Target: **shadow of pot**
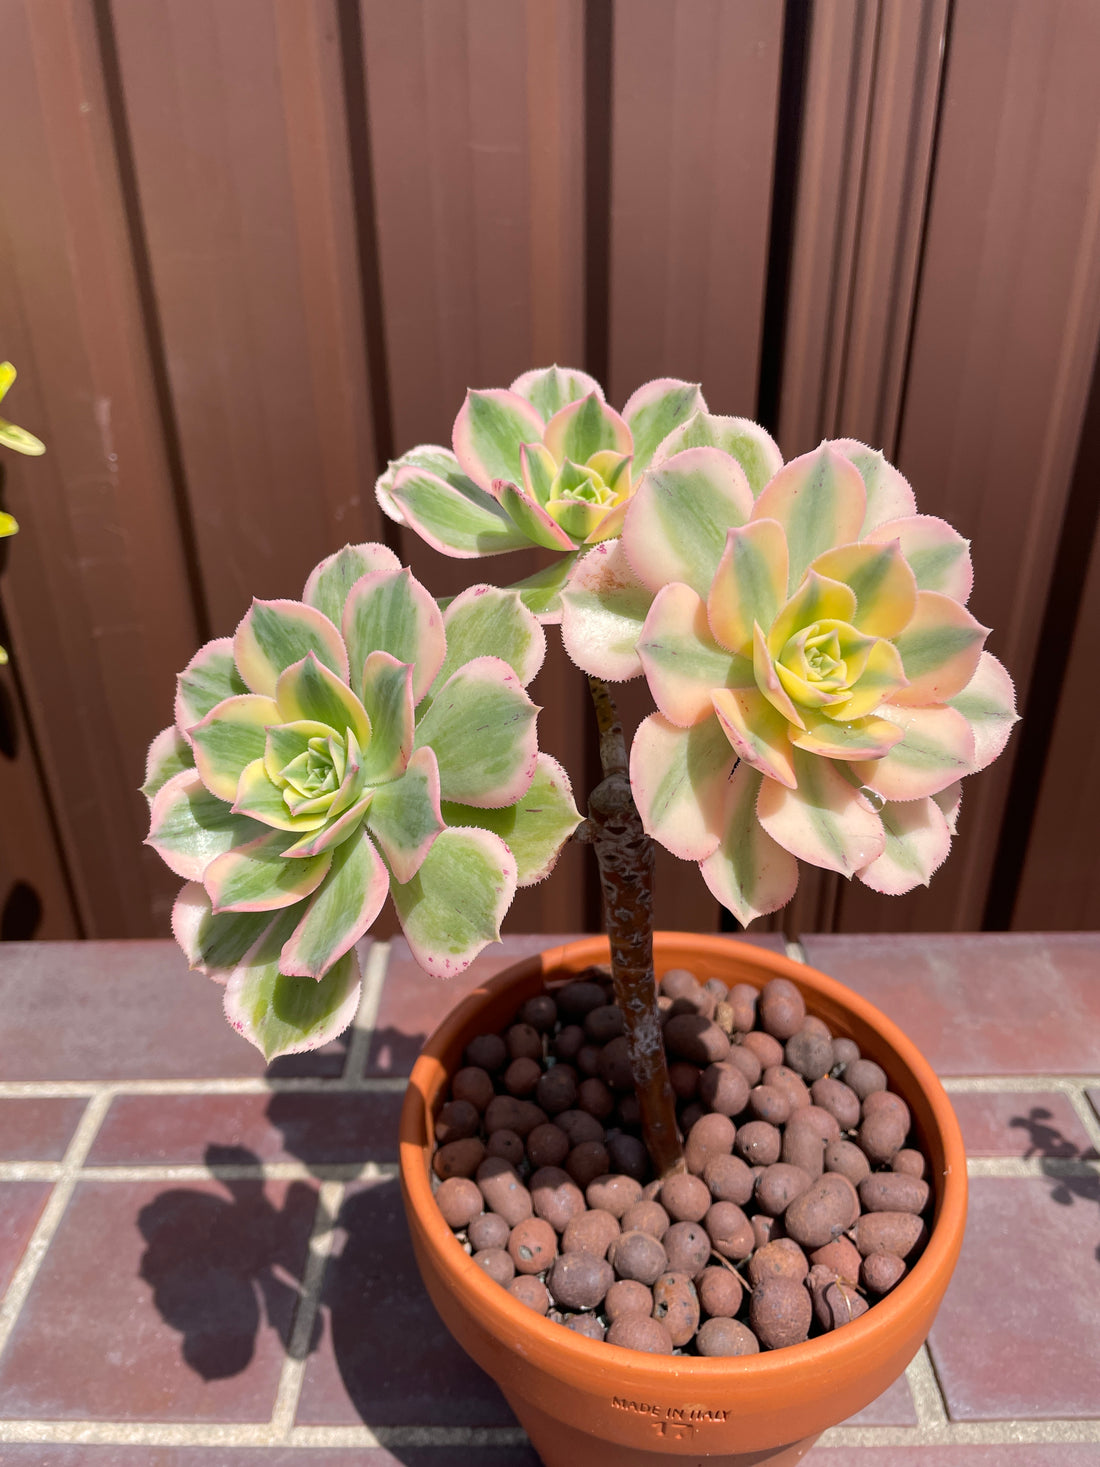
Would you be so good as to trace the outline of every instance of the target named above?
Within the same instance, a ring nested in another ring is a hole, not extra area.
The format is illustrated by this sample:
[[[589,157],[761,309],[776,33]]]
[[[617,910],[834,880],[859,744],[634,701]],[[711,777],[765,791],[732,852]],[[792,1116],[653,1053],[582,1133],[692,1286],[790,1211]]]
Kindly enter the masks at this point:
[[[818,971],[744,942],[719,937],[668,933],[655,935],[655,971],[685,966],[701,977],[761,985],[779,975],[801,988],[809,1011],[826,1021],[834,1035],[851,1037],[882,1069],[907,1104],[930,1167],[935,1217],[926,1250],[900,1284],[861,1318],[828,1335],[777,1351],[731,1359],[655,1356],[590,1341],[534,1314],[486,1276],[457,1242],[434,1203],[430,1181],[432,1121],[468,1041],[477,1034],[502,1030],[529,996],[608,957],[607,938],[591,938],[549,950],[501,973],[465,998],[429,1038],[413,1070],[401,1119],[400,1178],[414,1249],[426,1287],[445,1324],[468,1354],[497,1382],[546,1467],[638,1467],[672,1460],[681,1467],[781,1467],[800,1461],[820,1434],[870,1404],[901,1374],[925,1339],[959,1256],[965,1223],[967,1187],[963,1140],[946,1094],[916,1047],[875,1007]]]

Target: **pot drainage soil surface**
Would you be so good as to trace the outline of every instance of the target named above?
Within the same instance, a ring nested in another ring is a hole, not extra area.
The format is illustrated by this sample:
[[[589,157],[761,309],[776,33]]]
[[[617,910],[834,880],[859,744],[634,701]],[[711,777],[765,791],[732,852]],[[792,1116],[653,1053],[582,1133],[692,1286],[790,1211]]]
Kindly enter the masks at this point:
[[[620,1012],[606,971],[593,967],[579,978],[527,1000],[506,1032],[473,1038],[435,1122],[436,1203],[460,1242],[490,1277],[531,1308],[586,1337],[653,1353],[728,1356],[781,1348],[841,1327],[860,1316],[904,1276],[926,1242],[930,1195],[925,1158],[912,1142],[906,1103],[888,1089],[884,1071],[810,1014],[796,985],[778,977],[759,988],[671,969],[661,980],[659,1002],[688,1171],[654,1180],[640,1130]]]

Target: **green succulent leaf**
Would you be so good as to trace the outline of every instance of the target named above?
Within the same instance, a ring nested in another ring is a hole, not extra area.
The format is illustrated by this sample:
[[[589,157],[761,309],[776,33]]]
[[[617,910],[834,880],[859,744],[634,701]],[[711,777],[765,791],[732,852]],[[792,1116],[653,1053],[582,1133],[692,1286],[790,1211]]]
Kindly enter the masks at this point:
[[[432,976],[446,978],[461,972],[488,943],[499,940],[499,926],[516,890],[516,862],[507,845],[496,835],[481,829],[447,829],[437,837],[415,877],[407,884],[392,882],[391,892],[401,925],[416,961]]]
[[[248,694],[250,690],[238,672],[234,660],[232,638],[224,637],[209,642],[200,649],[177,679],[175,719],[178,728],[185,733],[209,714],[215,706],[231,697]]]
[[[447,802],[441,805],[442,815],[448,827],[476,827],[492,831],[506,843],[516,861],[518,887],[528,886],[544,879],[552,871],[562,847],[582,818],[575,806],[569,779],[561,765],[548,754],[540,753],[535,776],[526,794],[514,805],[501,809],[483,809]]]
[[[554,367],[529,371],[512,383],[510,390],[531,402],[546,423],[562,408],[592,393],[603,399],[603,389],[597,381],[586,373],[570,368]]]
[[[403,775],[376,790],[367,817],[367,826],[377,841],[396,879],[405,882],[412,879],[444,825],[440,810],[440,776],[435,754],[430,747],[422,747],[414,753]]]
[[[389,889],[389,876],[384,863],[365,831],[361,828],[357,835],[334,850],[330,868],[310,901],[297,927],[282,949],[279,966],[282,973],[319,980],[365,934],[380,912]]]
[[[255,600],[234,634],[233,651],[238,671],[253,692],[273,697],[280,675],[312,652],[318,660],[346,682],[348,677],[348,655],[339,633],[328,617],[314,607],[287,600],[265,601]]]
[[[207,894],[199,882],[188,882],[181,890],[173,907],[172,920],[173,935],[187,958],[190,967],[224,980],[225,973],[238,965],[277,918],[267,911],[243,913],[230,912],[215,914]]]
[[[522,685],[527,686],[539,671],[545,657],[546,639],[540,624],[512,589],[502,590],[489,585],[474,585],[451,601],[444,616],[447,654],[431,689],[432,696],[458,668],[479,657],[489,655],[499,657],[510,665]]]
[[[184,770],[165,782],[152,801],[149,834],[145,842],[155,850],[174,873],[188,880],[200,879],[212,861],[238,846],[266,834],[265,828],[252,819],[234,812],[228,804],[211,793],[194,770]]]
[[[432,747],[438,760],[442,797],[479,807],[512,805],[526,792],[534,773],[537,751],[534,721],[538,710],[527,696],[511,668],[499,658],[483,657],[466,664],[446,680],[416,728],[416,748]]]
[[[274,922],[258,945],[227,978],[224,1005],[228,1022],[271,1061],[279,1056],[317,1048],[340,1033],[353,1020],[361,994],[359,961],[353,948],[320,979],[285,975],[279,971],[279,956],[296,914],[288,912]]]
[[[397,556],[382,543],[365,543],[356,546],[347,545],[338,552],[319,563],[310,574],[303,592],[302,601],[323,613],[338,629],[341,625],[344,606],[352,586],[364,575],[379,571],[400,571],[400,562]]]
[[[328,850],[314,856],[292,859],[285,858],[285,850],[291,839],[286,833],[264,830],[262,835],[215,858],[204,870],[202,879],[215,911],[262,911],[288,907],[311,895],[327,873],[332,857]]]
[[[402,522],[414,529],[429,545],[445,554],[461,558],[499,554],[527,545],[527,537],[512,521],[492,494],[466,477],[464,487],[456,486],[418,466],[406,465],[399,469],[389,492],[392,504],[401,512]]]
[[[153,741],[148,752],[146,764],[146,778],[141,790],[151,807],[154,796],[171,778],[183,771],[194,767],[194,758],[191,746],[173,724],[160,732]]]
[[[408,569],[393,573],[379,573],[360,579],[350,594],[344,610],[343,631],[354,675],[353,688],[360,691],[367,658],[374,651],[388,652],[400,662],[413,665],[413,703],[422,698],[434,679],[445,654],[445,638],[441,613],[433,599]]]

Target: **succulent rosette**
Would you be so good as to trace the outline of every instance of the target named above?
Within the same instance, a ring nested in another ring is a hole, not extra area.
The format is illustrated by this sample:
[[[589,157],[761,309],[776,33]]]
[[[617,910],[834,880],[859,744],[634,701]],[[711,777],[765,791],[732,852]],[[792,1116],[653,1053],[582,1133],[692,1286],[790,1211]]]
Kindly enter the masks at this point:
[[[453,426],[453,449],[419,446],[392,463],[376,484],[377,501],[392,519],[411,527],[434,548],[457,558],[493,555],[533,546],[562,553],[551,567],[516,585],[527,605],[546,622],[558,619],[558,593],[579,554],[592,545],[617,536],[641,474],[672,436],[707,414],[697,385],[672,379],[656,380],[636,390],[619,414],[606,403],[601,385],[583,372],[553,367],[525,373],[509,389],[470,390]],[[741,420],[713,420],[736,426]]]
[[[517,888],[544,877],[579,818],[564,770],[537,747],[534,705],[525,690],[545,656],[545,633],[515,593],[474,585],[443,611],[386,546],[367,544],[343,549],[312,572],[300,601],[255,601],[233,635],[201,648],[178,680],[175,721],[150,748],[144,791],[151,805],[149,843],[186,883],[173,911],[173,930],[191,965],[225,983],[225,1011],[231,1023],[269,1057],[316,1047],[346,1027],[359,1004],[360,976],[355,949],[390,895],[413,954],[429,973],[446,977],[461,970],[492,940]]]
[[[618,540],[597,546],[575,566],[562,596],[564,641],[584,670],[613,681],[644,674],[658,710],[642,723],[632,744],[631,782],[646,829],[675,855],[697,862],[712,893],[744,923],[785,904],[797,888],[798,860],[858,878],[876,890],[898,894],[927,881],[949,852],[962,779],[999,755],[1016,718],[1011,680],[1001,664],[982,648],[988,631],[965,609],[973,578],[968,543],[942,520],[917,513],[912,490],[901,474],[866,446],[846,439],[828,444],[779,468],[758,492],[738,458],[711,443],[665,452],[638,484]]]

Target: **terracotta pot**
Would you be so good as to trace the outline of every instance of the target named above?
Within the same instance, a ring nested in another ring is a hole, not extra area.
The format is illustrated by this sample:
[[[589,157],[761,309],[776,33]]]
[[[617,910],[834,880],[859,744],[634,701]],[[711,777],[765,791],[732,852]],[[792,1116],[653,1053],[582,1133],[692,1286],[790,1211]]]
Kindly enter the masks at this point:
[[[832,1334],[775,1352],[732,1360],[647,1355],[591,1341],[535,1315],[487,1277],[465,1253],[435,1207],[430,1182],[432,1118],[470,1037],[504,1028],[527,997],[608,957],[607,939],[592,938],[547,951],[502,973],[463,1000],[429,1039],[413,1071],[401,1119],[400,1166],[404,1198],[419,1268],[441,1318],[465,1350],[498,1384],[547,1467],[641,1467],[657,1461],[750,1467],[799,1462],[821,1432],[865,1407],[901,1374],[924,1340],[958,1258],[964,1232],[967,1190],[965,1156],[959,1128],[945,1093],[922,1055],[876,1008],[818,971],[749,944],[713,937],[659,933],[655,939],[656,973],[681,966],[728,983],[747,981],[759,986],[774,976],[789,978],[803,991],[809,1009],[883,1067],[893,1088],[906,1100],[929,1161],[935,1200],[934,1226],[926,1250],[904,1281],[864,1316]]]

